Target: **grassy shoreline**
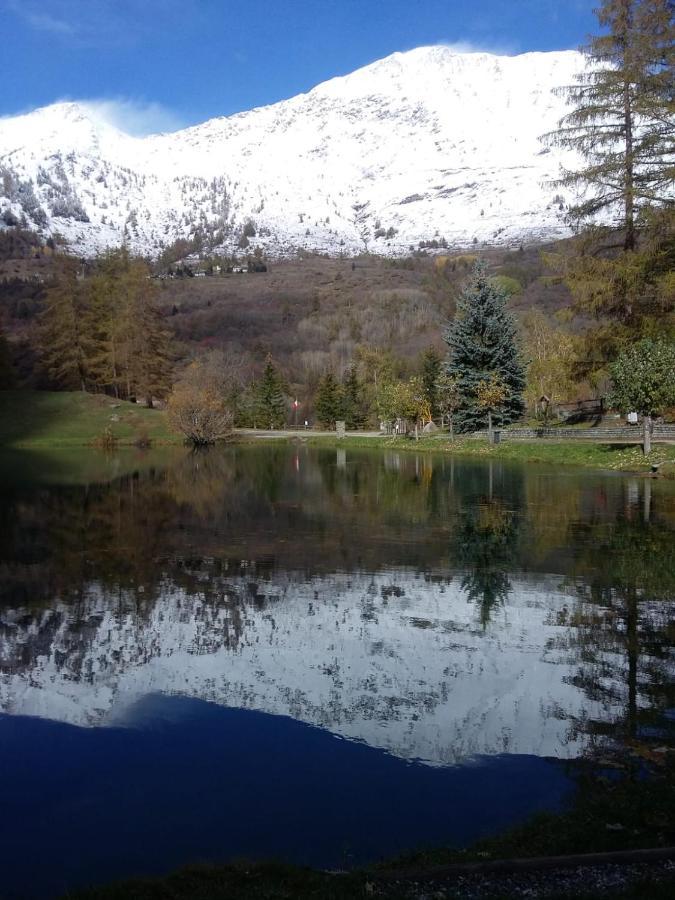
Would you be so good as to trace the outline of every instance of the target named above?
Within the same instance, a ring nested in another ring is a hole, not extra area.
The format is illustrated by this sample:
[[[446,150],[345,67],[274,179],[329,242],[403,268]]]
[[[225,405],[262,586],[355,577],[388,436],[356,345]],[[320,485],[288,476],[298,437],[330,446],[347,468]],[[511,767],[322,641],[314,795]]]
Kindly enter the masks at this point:
[[[656,443],[649,457],[644,457],[640,444],[631,444],[596,442],[586,439],[577,441],[544,439],[530,441],[515,440],[503,442],[494,446],[489,445],[483,440],[468,438],[450,439],[446,436],[424,437],[418,440],[399,437],[363,438],[353,435],[339,441],[336,437],[303,436],[284,440],[297,441],[316,447],[353,449],[372,448],[423,453],[429,452],[466,457],[567,466],[579,466],[630,473],[650,474],[652,464],[660,464],[660,474],[675,479],[675,445]]]
[[[183,444],[183,438],[170,429],[165,412],[104,396],[73,392],[1,391],[0,396],[0,448],[17,451],[30,450],[141,447],[177,447]],[[660,474],[675,479],[675,444],[656,443],[649,458],[645,458],[638,444],[609,443],[605,441],[540,439],[525,441],[511,439],[492,447],[484,440],[469,438],[450,440],[447,435],[422,436],[418,442],[410,438],[349,434],[340,442],[335,435],[320,435],[304,432],[260,436],[237,432],[232,439],[237,443],[294,443],[321,448],[372,449],[444,454],[560,466],[578,466],[648,475],[653,462],[661,465]]]
[[[12,391],[0,391],[0,447],[10,450],[80,448],[102,446],[109,448],[135,446],[177,445],[182,443],[181,437],[170,430],[165,412],[120,400],[101,394],[89,394],[80,392]]]

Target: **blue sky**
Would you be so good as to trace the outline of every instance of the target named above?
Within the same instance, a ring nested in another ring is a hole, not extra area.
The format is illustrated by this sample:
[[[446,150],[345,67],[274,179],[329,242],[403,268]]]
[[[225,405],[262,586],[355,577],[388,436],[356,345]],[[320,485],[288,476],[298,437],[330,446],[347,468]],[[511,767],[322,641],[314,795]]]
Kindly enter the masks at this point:
[[[0,117],[64,99],[105,100],[109,117],[135,133],[173,128],[287,98],[333,76],[346,73],[393,52],[436,42],[507,53],[541,50],[575,48],[598,27],[592,12],[595,0],[382,0],[133,0],[0,0],[0,45],[2,49],[3,89],[0,93]]]

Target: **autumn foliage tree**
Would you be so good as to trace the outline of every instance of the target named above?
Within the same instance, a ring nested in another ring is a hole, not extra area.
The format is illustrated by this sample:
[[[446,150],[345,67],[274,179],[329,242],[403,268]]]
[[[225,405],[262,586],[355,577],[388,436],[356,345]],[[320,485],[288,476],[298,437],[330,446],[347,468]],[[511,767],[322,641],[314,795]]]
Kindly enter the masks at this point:
[[[45,306],[39,321],[39,342],[42,361],[50,377],[61,387],[104,391],[125,399],[144,398],[148,406],[167,395],[171,385],[172,357],[170,336],[158,307],[156,297],[157,288],[151,280],[146,262],[131,257],[126,250],[108,252],[88,271],[79,270],[75,260],[66,265],[61,275],[47,292]]]
[[[195,446],[204,446],[224,439],[231,434],[234,422],[234,411],[229,396],[229,384],[224,372],[207,357],[191,364],[174,386],[167,405],[169,422],[173,428],[184,436],[185,440]]]

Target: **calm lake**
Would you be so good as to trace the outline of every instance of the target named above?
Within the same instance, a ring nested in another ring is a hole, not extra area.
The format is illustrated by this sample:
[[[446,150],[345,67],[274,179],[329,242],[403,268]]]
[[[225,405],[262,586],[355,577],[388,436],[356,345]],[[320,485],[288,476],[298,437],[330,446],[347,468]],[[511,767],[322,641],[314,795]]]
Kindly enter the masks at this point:
[[[308,449],[274,445],[204,452],[3,454],[0,466],[0,896],[56,896],[73,887],[132,875],[162,873],[189,862],[271,857],[326,867],[348,867],[422,846],[465,843],[570,801],[580,760],[616,751],[637,738],[662,744],[672,738],[675,724],[675,483],[638,477],[395,452]]]

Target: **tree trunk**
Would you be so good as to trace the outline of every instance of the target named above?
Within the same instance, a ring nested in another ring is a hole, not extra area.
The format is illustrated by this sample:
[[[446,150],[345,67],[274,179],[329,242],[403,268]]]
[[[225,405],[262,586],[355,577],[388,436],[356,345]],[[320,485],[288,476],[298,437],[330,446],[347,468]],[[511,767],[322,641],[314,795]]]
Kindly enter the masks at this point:
[[[492,412],[488,410],[488,441],[491,445],[493,441],[492,422]]]
[[[625,182],[624,189],[625,227],[624,250],[635,250],[636,240],[634,218],[634,207],[635,203],[634,192],[634,160],[633,137],[633,112],[631,102],[630,90],[631,86],[628,77],[625,77],[623,89],[625,142]],[[624,56],[624,65],[626,61]]]
[[[651,416],[645,414],[643,417],[643,447],[644,455],[649,455],[651,451],[651,437],[652,421]]]

